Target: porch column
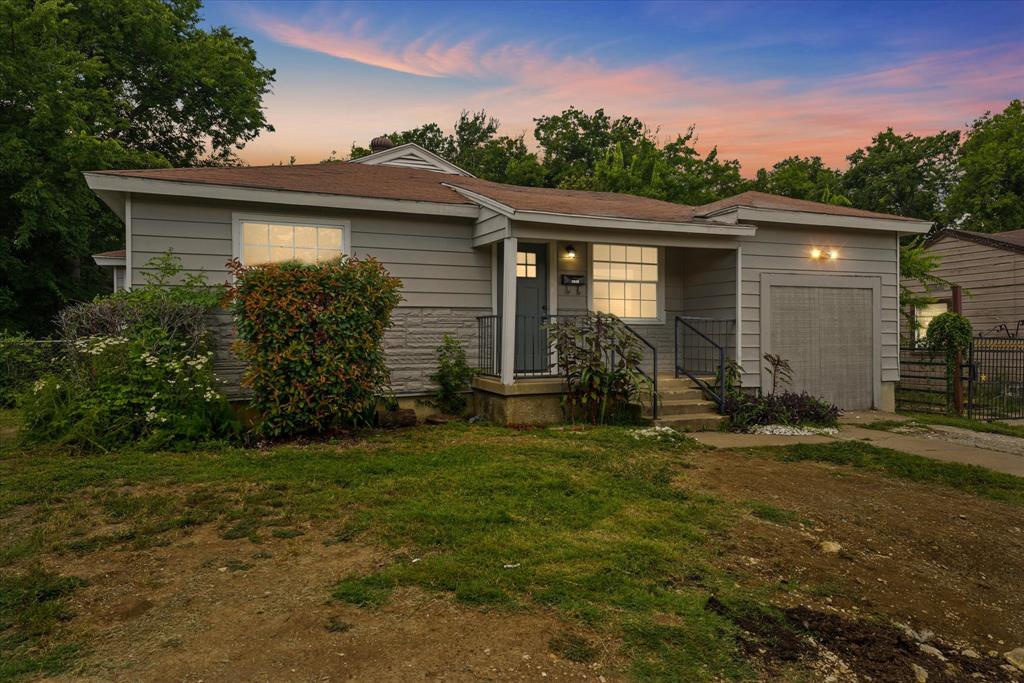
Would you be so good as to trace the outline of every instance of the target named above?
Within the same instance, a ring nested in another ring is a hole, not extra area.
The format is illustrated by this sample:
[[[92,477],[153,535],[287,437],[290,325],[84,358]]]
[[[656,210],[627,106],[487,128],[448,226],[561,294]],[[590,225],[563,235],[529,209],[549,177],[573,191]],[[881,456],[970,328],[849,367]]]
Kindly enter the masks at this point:
[[[502,298],[501,321],[501,364],[500,375],[502,384],[511,385],[514,381],[515,352],[516,292],[516,271],[517,237],[507,237],[503,239]]]

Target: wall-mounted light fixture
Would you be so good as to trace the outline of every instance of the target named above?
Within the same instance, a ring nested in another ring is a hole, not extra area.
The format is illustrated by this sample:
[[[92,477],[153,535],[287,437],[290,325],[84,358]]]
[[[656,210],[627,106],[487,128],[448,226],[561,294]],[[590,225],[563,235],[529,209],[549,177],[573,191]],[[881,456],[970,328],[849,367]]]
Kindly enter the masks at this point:
[[[568,259],[576,259],[576,252],[575,248],[573,244],[568,244],[565,248],[565,257]]]
[[[818,260],[825,256],[829,260],[835,260],[839,258],[839,251],[835,248],[829,248],[825,253],[821,249],[813,246],[810,251],[810,257],[815,260]]]

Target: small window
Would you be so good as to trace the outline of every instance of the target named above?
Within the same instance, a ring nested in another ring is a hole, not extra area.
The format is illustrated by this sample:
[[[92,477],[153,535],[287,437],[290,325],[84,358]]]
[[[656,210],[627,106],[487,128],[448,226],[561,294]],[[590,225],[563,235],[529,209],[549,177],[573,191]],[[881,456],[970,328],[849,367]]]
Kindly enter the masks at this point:
[[[517,277],[526,278],[535,278],[537,275],[536,268],[537,270],[536,260],[537,256],[535,252],[518,251],[516,257],[516,271]]]
[[[932,320],[939,315],[948,311],[948,304],[945,302],[938,302],[916,307],[915,312],[915,319],[917,323],[914,332],[914,336],[915,340],[920,341],[924,339],[926,335],[928,327]]]
[[[298,261],[306,263],[317,263],[337,258],[342,255],[343,228],[338,226],[287,222],[265,222],[245,221],[241,223],[242,241],[242,261],[247,264],[276,263],[288,261]]]
[[[655,320],[659,317],[658,295],[659,259],[658,249],[654,247],[602,244],[594,244],[592,252],[593,286],[592,308],[596,311],[611,314],[628,319]]]

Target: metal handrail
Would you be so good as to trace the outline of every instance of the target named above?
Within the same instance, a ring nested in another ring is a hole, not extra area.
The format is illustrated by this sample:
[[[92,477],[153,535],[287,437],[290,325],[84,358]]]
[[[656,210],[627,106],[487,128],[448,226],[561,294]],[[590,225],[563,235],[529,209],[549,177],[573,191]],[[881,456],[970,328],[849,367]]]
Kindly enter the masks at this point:
[[[652,385],[652,419],[657,420],[659,411],[658,406],[660,395],[658,389],[658,355],[657,348],[653,344],[638,333],[629,325],[616,316],[612,316],[617,318],[625,329],[634,337],[650,349],[652,356],[652,376],[648,376],[641,367],[637,368],[640,373],[647,378]]]
[[[725,394],[725,378],[726,356],[724,345],[713,339],[688,321],[703,321],[723,323],[736,322],[732,320],[707,318],[694,316],[675,316],[674,329],[674,354],[675,376],[686,375],[717,403],[720,412],[724,412]],[[694,333],[711,347],[713,354],[717,355],[717,367],[714,372],[717,377],[717,390],[702,378],[699,374],[701,368],[689,368],[685,367],[686,362],[680,363],[680,325]]]

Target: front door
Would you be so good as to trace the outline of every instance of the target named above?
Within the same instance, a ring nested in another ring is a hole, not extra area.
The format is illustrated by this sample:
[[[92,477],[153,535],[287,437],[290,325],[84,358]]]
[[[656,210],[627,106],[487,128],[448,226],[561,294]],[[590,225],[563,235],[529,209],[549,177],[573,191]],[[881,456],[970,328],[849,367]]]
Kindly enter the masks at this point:
[[[548,298],[547,281],[546,244],[520,244],[516,256],[516,305],[515,372],[523,374],[545,374],[549,369],[549,351],[546,331]]]

